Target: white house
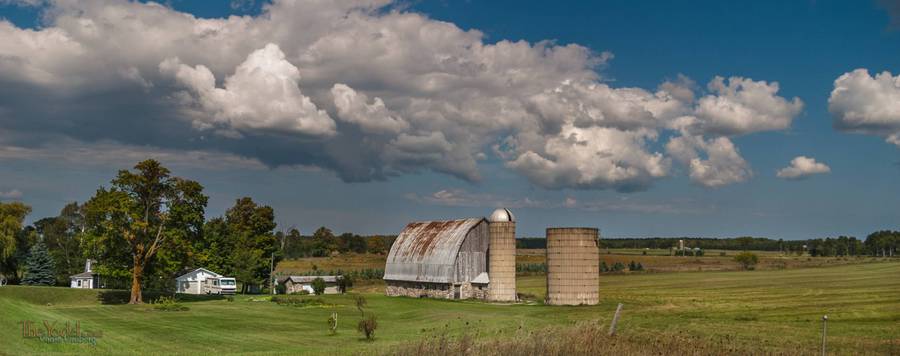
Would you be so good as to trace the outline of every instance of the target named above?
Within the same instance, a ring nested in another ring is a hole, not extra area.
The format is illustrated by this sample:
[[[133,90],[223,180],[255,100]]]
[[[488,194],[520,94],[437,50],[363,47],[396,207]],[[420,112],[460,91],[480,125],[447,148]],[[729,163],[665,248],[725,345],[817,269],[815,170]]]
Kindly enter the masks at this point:
[[[100,278],[99,274],[92,272],[92,265],[94,261],[90,259],[87,259],[85,265],[85,272],[70,276],[70,288],[82,288],[89,289],[100,288]]]
[[[204,281],[208,278],[222,278],[223,276],[219,274],[203,268],[197,268],[176,278],[176,293],[197,294],[202,294]]]

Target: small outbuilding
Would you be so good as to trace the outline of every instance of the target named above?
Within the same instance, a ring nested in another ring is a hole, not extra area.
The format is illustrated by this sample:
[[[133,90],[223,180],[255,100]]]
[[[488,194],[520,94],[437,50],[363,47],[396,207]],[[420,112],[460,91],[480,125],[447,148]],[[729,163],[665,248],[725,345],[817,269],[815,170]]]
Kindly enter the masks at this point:
[[[85,261],[85,271],[81,273],[70,276],[70,287],[75,288],[90,289],[101,288],[100,281],[100,275],[92,271],[93,260],[89,259]]]
[[[223,276],[219,274],[203,268],[198,268],[187,272],[176,278],[176,293],[195,294],[203,294],[203,285],[207,278],[222,278]]]
[[[314,291],[312,284],[316,278],[320,278],[324,280],[326,287],[323,294],[339,294],[340,290],[338,286],[338,282],[343,277],[339,276],[287,276],[278,282],[284,285],[286,294],[301,293],[305,291],[312,295]]]

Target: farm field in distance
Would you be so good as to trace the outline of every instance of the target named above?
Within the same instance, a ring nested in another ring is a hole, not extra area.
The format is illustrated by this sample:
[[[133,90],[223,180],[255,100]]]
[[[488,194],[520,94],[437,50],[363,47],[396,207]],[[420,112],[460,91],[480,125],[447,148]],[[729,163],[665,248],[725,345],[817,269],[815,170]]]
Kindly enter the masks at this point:
[[[687,256],[670,256],[668,249],[647,250],[648,254],[643,256],[643,249],[600,249],[600,260],[611,266],[616,262],[627,264],[632,261],[641,263],[647,272],[657,272],[706,271],[727,270],[736,271],[742,267],[732,259],[739,251],[708,250],[704,256],[695,257]],[[370,269],[384,269],[387,255],[367,254],[343,254],[330,257],[314,257],[284,260],[278,263],[276,272],[280,274],[305,273],[316,269],[325,273],[338,270],[347,271]],[[862,263],[872,260],[868,257],[820,257],[812,258],[808,256],[784,255],[778,252],[768,251],[751,251],[761,257],[756,269],[776,269],[826,266],[843,264]],[[545,262],[545,249],[517,249],[517,265],[538,264]]]
[[[538,303],[513,305],[491,304],[473,301],[452,301],[385,297],[376,287],[356,289],[368,299],[369,310],[379,316],[375,342],[364,342],[353,326],[359,318],[352,295],[329,295],[318,297],[325,305],[304,307],[277,305],[264,296],[237,296],[232,302],[224,299],[183,302],[188,311],[158,311],[150,305],[100,305],[97,290],[9,286],[0,288],[0,336],[1,354],[74,353],[119,353],[127,349],[139,354],[249,353],[264,354],[323,354],[384,353],[429,338],[466,336],[478,341],[527,339],[536,334],[591,323],[607,327],[618,302],[624,305],[617,338],[623,343],[652,345],[666,339],[688,339],[722,353],[747,353],[817,354],[821,343],[821,315],[828,314],[828,354],[888,354],[900,352],[900,263],[895,260],[812,268],[797,268],[734,272],[608,274],[600,277],[601,302],[598,306],[576,307],[545,306]],[[82,330],[103,332],[95,346],[47,344],[35,339],[22,339],[21,321],[80,322]],[[543,274],[518,277],[518,290],[541,299],[545,291]],[[325,322],[332,312],[338,312],[338,334],[330,336]]]

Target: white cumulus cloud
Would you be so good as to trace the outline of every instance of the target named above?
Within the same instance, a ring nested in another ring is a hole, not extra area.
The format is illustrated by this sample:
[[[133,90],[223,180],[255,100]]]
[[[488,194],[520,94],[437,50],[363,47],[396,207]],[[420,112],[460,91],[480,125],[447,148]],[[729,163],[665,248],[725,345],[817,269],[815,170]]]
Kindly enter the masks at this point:
[[[327,136],[335,134],[335,123],[324,110],[320,110],[310,99],[302,94],[299,87],[300,74],[297,68],[285,59],[284,54],[278,46],[270,43],[263,48],[251,53],[244,62],[237,66],[235,73],[224,80],[224,88],[216,88],[214,75],[208,68],[202,65],[191,67],[181,63],[178,58],[169,58],[160,63],[159,68],[162,73],[174,77],[177,82],[190,90],[199,109],[195,116],[195,124],[203,128],[225,125],[227,129],[278,130],[316,136]]]
[[[669,141],[666,146],[668,152],[688,167],[690,179],[695,183],[706,187],[715,188],[730,184],[743,182],[752,177],[753,173],[749,165],[740,155],[738,150],[728,137],[719,137],[712,139],[706,139],[701,136],[678,136]]]
[[[708,133],[726,135],[739,135],[757,132],[783,130],[789,127],[793,119],[802,111],[803,103],[798,97],[788,100],[777,95],[780,86],[777,82],[754,81],[748,78],[732,77],[726,80],[722,77],[716,77],[707,85],[712,94],[700,98],[696,110],[696,115],[699,119],[697,124],[699,129]]]
[[[812,175],[828,173],[831,171],[830,167],[823,163],[817,162],[814,158],[803,156],[798,156],[791,160],[790,165],[777,171],[777,177],[787,179],[803,179]]]
[[[895,76],[886,71],[876,74],[873,78],[866,69],[857,69],[842,75],[835,80],[834,87],[829,98],[829,110],[834,117],[834,126],[843,131],[875,135],[884,137],[887,142],[900,146],[900,75]]]

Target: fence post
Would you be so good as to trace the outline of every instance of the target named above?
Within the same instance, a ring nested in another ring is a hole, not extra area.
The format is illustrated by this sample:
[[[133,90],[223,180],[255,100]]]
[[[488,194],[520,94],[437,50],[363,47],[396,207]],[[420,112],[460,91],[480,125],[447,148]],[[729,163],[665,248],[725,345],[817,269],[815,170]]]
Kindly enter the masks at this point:
[[[826,356],[826,347],[827,327],[827,322],[828,318],[825,314],[822,319],[823,321],[823,326],[822,347],[822,356]]]
[[[613,336],[615,333],[617,324],[623,304],[619,303],[617,307],[616,311],[609,330],[609,336]]]

